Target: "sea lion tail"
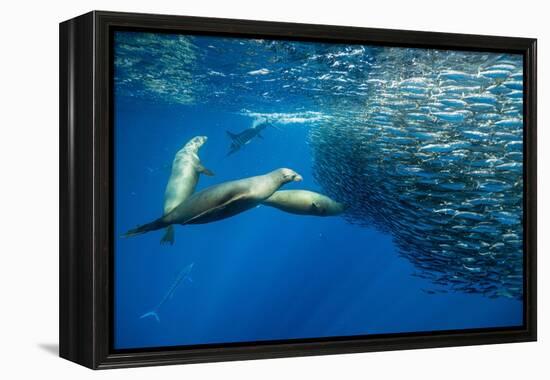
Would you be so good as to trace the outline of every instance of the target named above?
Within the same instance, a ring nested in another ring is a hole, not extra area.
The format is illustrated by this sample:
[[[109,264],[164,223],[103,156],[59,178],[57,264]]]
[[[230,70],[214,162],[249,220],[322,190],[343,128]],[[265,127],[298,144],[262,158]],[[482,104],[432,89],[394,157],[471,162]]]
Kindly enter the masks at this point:
[[[126,238],[131,237],[138,235],[151,231],[158,230],[162,228],[166,227],[167,223],[163,221],[163,217],[150,223],[145,224],[137,227],[128,231],[121,236]]]
[[[174,243],[174,228],[172,224],[165,229],[165,233],[162,238],[160,242],[162,244],[168,244],[173,245]]]

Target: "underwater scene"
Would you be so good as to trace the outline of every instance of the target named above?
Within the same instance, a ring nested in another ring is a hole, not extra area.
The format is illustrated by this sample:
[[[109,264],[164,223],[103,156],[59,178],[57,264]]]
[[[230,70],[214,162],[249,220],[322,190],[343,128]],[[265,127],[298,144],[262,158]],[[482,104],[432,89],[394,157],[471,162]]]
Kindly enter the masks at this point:
[[[216,36],[118,31],[113,36],[114,269],[113,340],[115,349],[133,349],[479,329],[520,327],[523,323],[523,61],[521,55],[483,52],[391,47],[306,41],[253,39]]]

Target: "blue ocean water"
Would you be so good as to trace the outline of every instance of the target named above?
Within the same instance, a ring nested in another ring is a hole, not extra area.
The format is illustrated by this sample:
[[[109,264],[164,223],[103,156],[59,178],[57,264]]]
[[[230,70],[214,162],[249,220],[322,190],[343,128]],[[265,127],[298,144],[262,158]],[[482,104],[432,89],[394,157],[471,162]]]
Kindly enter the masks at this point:
[[[482,293],[453,290],[437,291],[432,279],[417,275],[418,265],[404,257],[392,231],[375,225],[353,223],[345,215],[332,217],[298,216],[261,205],[234,217],[208,224],[176,226],[175,245],[160,245],[161,230],[126,239],[120,235],[134,227],[162,216],[164,192],[175,153],[195,135],[209,136],[199,153],[202,163],[216,174],[212,177],[201,176],[197,189],[234,179],[263,174],[284,166],[302,174],[303,182],[284,185],[284,189],[305,189],[325,193],[327,188],[318,181],[312,150],[312,131],[333,122],[334,118],[351,120],[362,115],[369,92],[355,82],[368,79],[379,50],[353,46],[300,42],[248,40],[122,32],[115,37],[115,164],[114,347],[125,349],[223,343],[518,326],[522,324],[522,301],[516,297],[488,297]],[[225,131],[239,132],[267,119],[274,124],[233,155],[227,156],[230,140]],[[140,317],[160,303],[184,267],[193,263],[189,281],[182,281],[158,310],[159,320]],[[340,71],[354,74],[354,82],[342,77],[341,84],[324,85],[323,75],[337,76]],[[309,77],[304,74],[304,63],[313,56],[322,56]],[[344,57],[355,62],[342,68]],[[319,86],[308,87],[314,80]]]

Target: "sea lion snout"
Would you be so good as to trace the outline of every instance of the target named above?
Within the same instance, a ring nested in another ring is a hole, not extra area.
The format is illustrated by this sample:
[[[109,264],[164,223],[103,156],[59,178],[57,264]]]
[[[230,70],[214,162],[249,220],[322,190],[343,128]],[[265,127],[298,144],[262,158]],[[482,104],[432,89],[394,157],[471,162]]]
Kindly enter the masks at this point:
[[[303,180],[303,177],[299,174],[294,171],[294,170],[286,168],[278,169],[281,173],[284,184],[292,181],[299,182]]]
[[[207,142],[208,138],[207,136],[195,136],[190,142],[190,143],[198,148],[199,148]]]
[[[328,216],[333,216],[341,214],[344,210],[344,206],[340,203],[322,194],[307,190],[278,190],[263,202],[263,204],[272,207],[277,208],[286,212],[301,215]]]

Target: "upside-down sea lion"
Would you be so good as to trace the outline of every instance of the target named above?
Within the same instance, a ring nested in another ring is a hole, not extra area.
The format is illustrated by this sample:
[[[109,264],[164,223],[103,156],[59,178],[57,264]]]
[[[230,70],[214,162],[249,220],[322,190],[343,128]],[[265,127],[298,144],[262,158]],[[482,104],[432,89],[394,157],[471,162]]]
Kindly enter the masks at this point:
[[[277,208],[283,211],[290,213],[302,215],[327,216],[333,216],[342,213],[345,209],[344,205],[322,194],[306,190],[282,190],[275,192],[268,198],[262,202],[265,205]]]
[[[198,151],[207,140],[207,136],[196,136],[187,142],[184,147],[177,152],[174,158],[171,171],[171,175],[167,184],[164,197],[164,215],[168,214],[176,207],[190,196],[194,191],[199,179],[200,173],[210,176],[214,176],[213,172],[204,167],[201,162],[198,155]],[[161,240],[161,244],[167,243],[174,244],[174,229],[171,225],[166,228],[166,232]]]
[[[192,195],[168,214],[150,223],[140,226],[125,233],[125,238],[156,230],[175,224],[204,224],[224,219],[243,212],[256,206],[270,196],[283,185],[292,181],[301,181],[302,177],[291,169],[281,168],[267,174],[223,183],[209,187]]]

